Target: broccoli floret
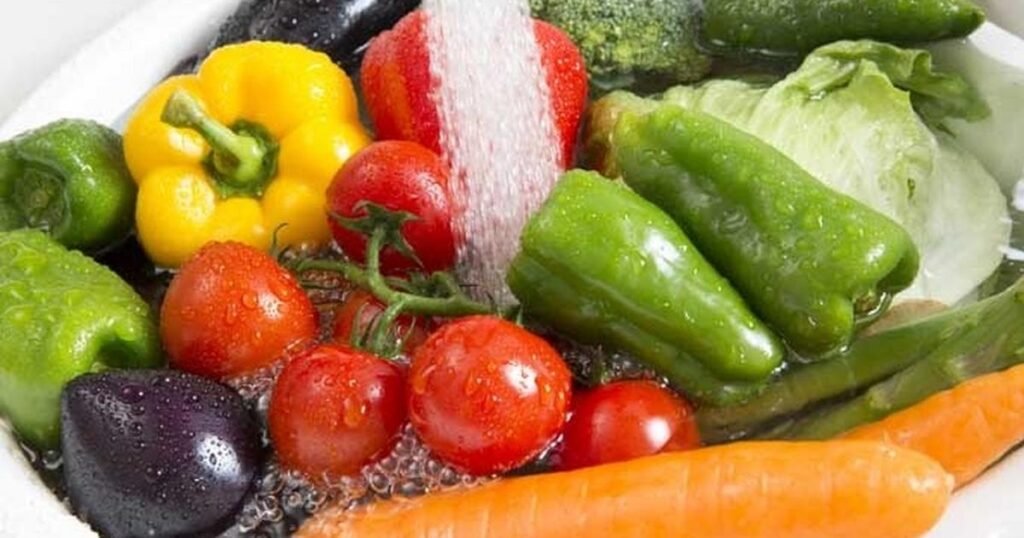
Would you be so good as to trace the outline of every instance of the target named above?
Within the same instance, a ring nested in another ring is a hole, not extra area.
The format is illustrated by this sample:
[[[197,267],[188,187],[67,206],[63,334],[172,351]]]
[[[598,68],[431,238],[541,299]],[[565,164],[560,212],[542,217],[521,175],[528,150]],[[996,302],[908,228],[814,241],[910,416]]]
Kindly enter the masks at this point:
[[[698,18],[697,0],[530,0],[531,11],[535,17],[545,20],[563,29],[580,48],[587,63],[592,83],[597,89],[605,91],[618,88],[649,89],[701,79],[709,72],[711,63],[710,58],[699,51],[696,45]]]

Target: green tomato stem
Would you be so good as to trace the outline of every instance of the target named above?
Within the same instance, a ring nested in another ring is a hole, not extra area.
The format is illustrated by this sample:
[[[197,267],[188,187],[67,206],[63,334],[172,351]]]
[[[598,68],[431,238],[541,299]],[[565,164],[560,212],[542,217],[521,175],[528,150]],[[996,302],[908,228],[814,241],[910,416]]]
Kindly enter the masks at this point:
[[[379,300],[387,305],[402,305],[394,314],[394,318],[403,313],[425,316],[456,317],[475,315],[497,314],[506,317],[515,311],[498,311],[492,306],[469,298],[450,274],[439,272],[431,275],[432,280],[439,285],[446,295],[445,297],[428,297],[400,290],[408,288],[408,282],[401,279],[384,277],[380,271],[380,255],[388,231],[380,226],[371,232],[367,244],[365,269],[349,262],[330,260],[300,260],[291,265],[294,272],[301,273],[317,270],[335,273],[357,286],[368,290]]]
[[[370,292],[387,305],[402,303],[406,312],[422,315],[453,317],[494,313],[494,309],[489,305],[471,300],[455,286],[456,293],[444,298],[425,297],[395,290],[389,287],[380,271],[380,253],[386,233],[383,228],[377,228],[370,235],[367,246],[367,267],[365,273],[367,286]]]
[[[401,301],[389,305],[374,321],[368,342],[368,350],[380,356],[391,357],[398,355],[401,351],[403,342],[401,341],[404,337],[398,334],[398,342],[392,338],[392,328],[399,316],[401,315],[405,305]]]

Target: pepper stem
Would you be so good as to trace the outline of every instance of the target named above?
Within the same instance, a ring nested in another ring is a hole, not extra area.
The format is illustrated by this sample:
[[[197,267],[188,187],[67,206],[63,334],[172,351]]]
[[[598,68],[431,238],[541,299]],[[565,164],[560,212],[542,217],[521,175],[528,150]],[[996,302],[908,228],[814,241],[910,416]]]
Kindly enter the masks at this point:
[[[209,163],[217,179],[234,189],[249,194],[257,194],[273,172],[272,167],[267,165],[275,146],[252,129],[241,129],[233,130],[211,117],[196,98],[187,91],[178,89],[170,96],[162,112],[161,121],[174,127],[190,129],[199,133],[212,148]]]

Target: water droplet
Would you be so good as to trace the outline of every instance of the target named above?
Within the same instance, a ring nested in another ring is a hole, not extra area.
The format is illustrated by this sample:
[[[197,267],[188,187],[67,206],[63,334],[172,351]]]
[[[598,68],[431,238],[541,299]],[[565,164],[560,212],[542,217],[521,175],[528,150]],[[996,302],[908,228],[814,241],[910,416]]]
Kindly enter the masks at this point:
[[[285,16],[278,20],[279,24],[283,29],[288,30],[293,30],[297,28],[299,22],[297,18],[293,17]]]
[[[133,404],[140,402],[145,398],[146,393],[144,387],[136,384],[129,384],[122,387],[118,394],[121,400],[126,403]]]
[[[42,463],[44,468],[50,471],[54,471],[60,468],[63,462],[62,454],[57,450],[47,450],[42,453]]]
[[[476,375],[470,375],[467,379],[464,386],[464,393],[467,397],[472,396],[478,392],[482,388],[484,381],[480,376]]]
[[[259,300],[255,292],[248,292],[242,295],[242,302],[243,306],[249,309],[256,309],[259,305]]]
[[[361,402],[354,398],[346,397],[343,402],[342,407],[344,424],[350,428],[355,428],[361,425],[365,420],[368,408],[366,402]]]
[[[236,304],[230,302],[225,304],[225,308],[224,312],[223,319],[224,324],[230,326],[235,324],[238,320],[239,313]]]

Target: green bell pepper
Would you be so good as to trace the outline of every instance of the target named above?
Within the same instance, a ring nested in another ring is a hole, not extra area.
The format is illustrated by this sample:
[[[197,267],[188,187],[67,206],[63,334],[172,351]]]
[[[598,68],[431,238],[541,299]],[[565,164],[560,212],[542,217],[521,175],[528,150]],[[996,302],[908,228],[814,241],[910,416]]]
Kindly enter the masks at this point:
[[[733,403],[750,397],[780,364],[784,351],[774,335],[752,314],[743,300],[724,278],[707,262],[668,216],[621,184],[589,172],[572,171],[562,178],[545,204],[529,221],[521,237],[521,250],[512,263],[507,276],[508,284],[526,313],[581,341],[615,346],[630,353],[667,377],[673,384],[700,402]]]
[[[798,55],[806,53],[819,46],[839,40],[867,38],[896,43],[911,44],[969,35],[985,21],[984,11],[970,0],[704,0],[704,44],[717,53],[735,52],[773,56]]]
[[[65,246],[91,253],[99,252],[118,243],[130,233],[134,218],[136,186],[129,173],[123,155],[120,135],[106,127],[87,120],[62,120],[21,135],[0,145],[0,231],[24,228],[38,228],[46,231]]]
[[[918,253],[908,233],[889,218],[844,195],[828,188],[767,143],[709,115],[667,104],[646,115],[624,114],[617,124],[613,136],[615,159],[628,185],[671,215],[713,265],[733,284],[758,314],[804,359],[821,358],[847,347],[858,324],[885,310],[892,295],[913,283],[918,267]]]
[[[59,402],[62,387],[76,376],[113,367],[132,368],[155,367],[162,363],[158,331],[149,307],[129,286],[109,270],[79,252],[68,250],[40,231],[26,229],[0,233],[0,410],[12,423],[19,435],[31,445],[41,448],[55,448],[59,437]]]

